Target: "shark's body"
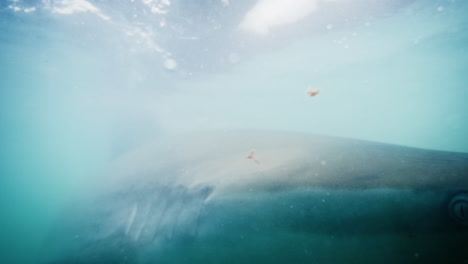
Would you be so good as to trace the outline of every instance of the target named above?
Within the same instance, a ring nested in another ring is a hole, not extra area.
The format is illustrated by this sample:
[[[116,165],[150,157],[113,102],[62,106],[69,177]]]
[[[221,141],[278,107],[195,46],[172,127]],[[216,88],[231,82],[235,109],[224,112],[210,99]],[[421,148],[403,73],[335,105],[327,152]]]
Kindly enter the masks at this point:
[[[357,140],[286,133],[248,132],[226,133],[200,135],[169,140],[140,149],[117,160],[96,190],[97,195],[81,208],[74,207],[63,221],[55,239],[62,246],[57,254],[59,261],[74,263],[134,263],[381,263],[462,263],[468,259],[468,234],[463,213],[465,192],[468,188],[468,154],[426,150]],[[258,163],[245,158],[254,147]],[[457,195],[463,198],[449,209],[450,204]]]

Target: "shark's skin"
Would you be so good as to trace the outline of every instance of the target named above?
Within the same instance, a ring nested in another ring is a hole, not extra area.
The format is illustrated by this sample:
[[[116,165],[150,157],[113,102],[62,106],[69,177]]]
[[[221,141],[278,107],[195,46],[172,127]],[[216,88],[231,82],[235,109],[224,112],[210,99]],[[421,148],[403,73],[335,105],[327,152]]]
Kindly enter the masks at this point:
[[[468,232],[464,223],[451,217],[448,207],[451,197],[468,191],[468,154],[427,150],[358,140],[301,134],[258,132],[223,132],[167,139],[130,153],[117,160],[93,190],[94,195],[79,206],[73,206],[53,232],[55,236],[47,243],[60,251],[46,257],[57,259],[58,263],[295,263],[468,263]],[[258,163],[246,158],[254,147]]]

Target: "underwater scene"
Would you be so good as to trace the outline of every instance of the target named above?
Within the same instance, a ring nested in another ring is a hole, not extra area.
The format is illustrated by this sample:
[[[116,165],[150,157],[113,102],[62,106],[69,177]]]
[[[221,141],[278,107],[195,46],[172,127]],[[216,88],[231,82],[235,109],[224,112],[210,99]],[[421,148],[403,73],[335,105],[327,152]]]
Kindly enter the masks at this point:
[[[0,264],[116,263],[136,264],[163,263],[304,263],[321,264],[344,263],[468,263],[468,0],[33,0],[1,0],[0,13]]]

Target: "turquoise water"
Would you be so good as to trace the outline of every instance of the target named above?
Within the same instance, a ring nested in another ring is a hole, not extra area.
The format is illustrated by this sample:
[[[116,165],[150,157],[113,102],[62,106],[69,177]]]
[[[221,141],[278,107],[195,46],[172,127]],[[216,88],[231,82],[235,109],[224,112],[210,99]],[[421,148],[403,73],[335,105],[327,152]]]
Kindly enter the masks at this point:
[[[272,9],[263,1],[148,1],[87,1],[83,0],[43,1],[10,0],[0,2],[0,225],[3,231],[0,237],[0,263],[37,263],[49,233],[64,208],[73,201],[81,198],[93,182],[115,158],[155,138],[211,130],[268,130],[320,134],[369,140],[435,150],[468,152],[468,76],[468,2],[460,0],[368,1],[292,1],[298,8],[283,7]],[[285,10],[279,17],[257,15],[252,23],[248,14],[263,7],[269,15],[275,10]],[[313,97],[306,95],[308,89],[320,89],[320,93]]]

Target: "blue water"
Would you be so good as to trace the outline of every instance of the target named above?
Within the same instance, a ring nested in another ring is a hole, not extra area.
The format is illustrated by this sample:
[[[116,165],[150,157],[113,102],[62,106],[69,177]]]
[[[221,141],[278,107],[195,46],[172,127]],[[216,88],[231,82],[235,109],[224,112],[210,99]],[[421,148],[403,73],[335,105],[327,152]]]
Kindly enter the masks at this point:
[[[0,225],[0,263],[36,263],[50,229],[67,203],[79,197],[87,187],[118,156],[155,138],[207,130],[235,130],[239,129],[274,130],[321,134],[369,140],[436,150],[468,152],[468,76],[468,2],[461,0],[318,1],[303,18],[281,24],[281,18],[259,28],[246,23],[247,14],[255,8],[257,1],[195,1],[173,0],[90,1],[80,0],[47,1],[5,0],[0,3]],[[320,89],[320,93],[312,98],[306,94],[308,89]]]

